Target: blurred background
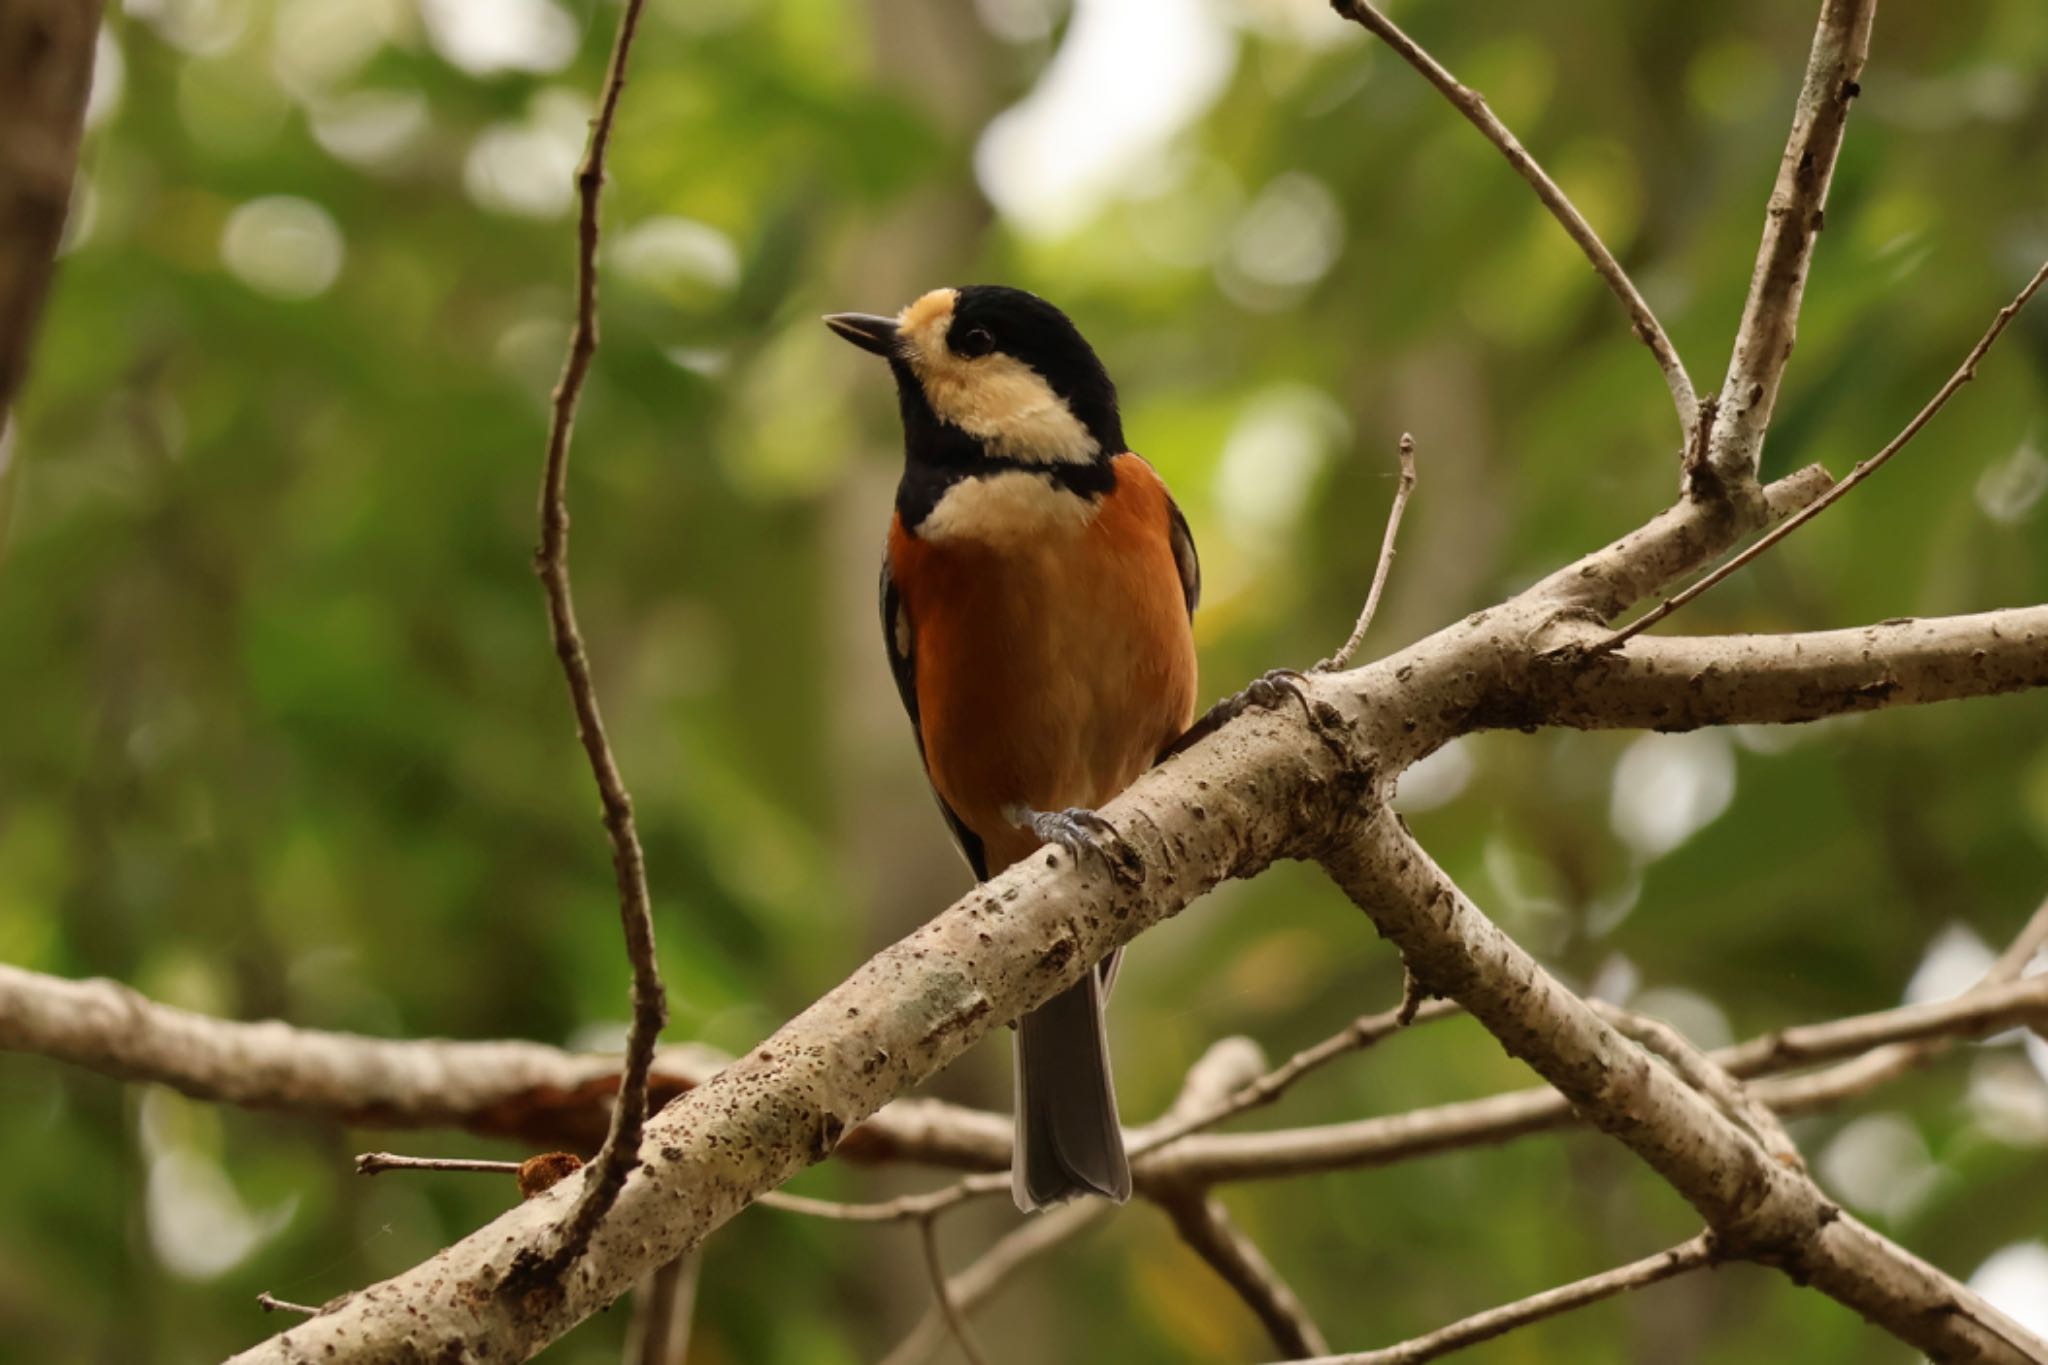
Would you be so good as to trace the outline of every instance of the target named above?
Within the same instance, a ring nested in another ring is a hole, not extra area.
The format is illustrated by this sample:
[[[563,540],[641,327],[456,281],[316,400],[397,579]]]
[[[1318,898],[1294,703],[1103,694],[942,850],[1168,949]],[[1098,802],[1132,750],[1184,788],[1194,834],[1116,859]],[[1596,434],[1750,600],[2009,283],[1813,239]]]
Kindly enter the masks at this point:
[[[920,773],[876,637],[874,573],[900,457],[887,377],[816,323],[827,309],[892,310],[933,284],[990,280],[1029,286],[1072,312],[1121,383],[1132,441],[1173,484],[1202,546],[1204,702],[1268,667],[1316,660],[1346,634],[1371,574],[1403,429],[1418,438],[1422,480],[1370,653],[1402,644],[1633,526],[1675,492],[1677,427],[1657,371],[1579,255],[1492,150],[1410,71],[1312,0],[651,0],[611,159],[602,327],[572,468],[575,585],[614,742],[639,805],[677,1038],[743,1049],[966,886]],[[546,404],[570,321],[571,183],[617,8],[588,0],[126,0],[102,38],[78,203],[20,419],[0,462],[0,960],[71,977],[105,974],[187,1008],[373,1033],[617,1045],[627,989],[605,846],[529,567]],[[2048,889],[2048,694],[1807,726],[1678,736],[1507,734],[1456,744],[1409,775],[1402,796],[1416,831],[1481,903],[1568,980],[1669,1018],[1702,1044],[1960,989]],[[408,1267],[508,1204],[509,1181],[349,1174],[357,1149],[526,1154],[442,1134],[384,1136],[194,1103],[15,1056],[0,1065],[0,1360],[206,1362],[279,1329],[254,1293],[315,1302]],[[1766,470],[1850,466],[1902,426],[2048,250],[2048,9],[2032,0],[1885,8],[1842,158]],[[1410,0],[1393,15],[1495,104],[1636,274],[1706,391],[1722,373],[1817,7],[1774,0],[1536,7]],[[1688,1209],[1616,1145],[1578,1135],[1224,1194],[1340,1346],[1376,1345],[1665,1245],[1694,1230]],[[1808,629],[2048,599],[2048,311],[2036,308],[1913,449],[1835,512],[1680,617],[1687,631]],[[1833,1195],[2048,1331],[2048,1052],[2036,1039],[1962,1053],[1797,1132]],[[1213,895],[1129,955],[1111,1016],[1126,1118],[1154,1114],[1211,1040],[1241,1030],[1280,1056],[1398,998],[1399,963],[1319,874],[1291,866]],[[914,1230],[820,1224],[760,1209],[710,1246],[693,1361],[870,1361],[927,1307]],[[1002,1362],[1263,1360],[1264,1336],[1150,1209],[1134,1206],[1020,1281],[980,1319]],[[1771,1272],[1733,1266],[1476,1349],[1474,1362],[1908,1361],[1912,1354]],[[1454,1021],[1330,1070],[1262,1123],[1380,1114],[1530,1082],[1476,1026]],[[1005,1108],[1008,1044],[991,1041],[929,1092]],[[809,1193],[879,1198],[925,1178],[831,1166],[799,1181]],[[564,1365],[616,1360],[626,1314],[615,1309],[545,1354]],[[1017,1216],[991,1204],[943,1227],[958,1266]]]

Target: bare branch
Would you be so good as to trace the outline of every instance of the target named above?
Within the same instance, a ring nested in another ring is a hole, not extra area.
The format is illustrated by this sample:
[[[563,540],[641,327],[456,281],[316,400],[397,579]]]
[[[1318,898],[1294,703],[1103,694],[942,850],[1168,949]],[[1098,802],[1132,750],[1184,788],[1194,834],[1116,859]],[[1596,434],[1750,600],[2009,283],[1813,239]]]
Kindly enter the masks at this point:
[[[1629,315],[1633,332],[1650,350],[1664,376],[1680,422],[1682,442],[1688,443],[1699,416],[1699,403],[1682,361],[1654,314],[1616,258],[1560,188],[1489,108],[1483,96],[1460,83],[1451,73],[1368,0],[1332,0],[1337,13],[1370,30],[1427,79],[1495,147],[1526,182],[1583,253]]]
[[[1404,1000],[1392,1010],[1359,1018],[1338,1033],[1294,1055],[1286,1063],[1205,1104],[1178,1106],[1131,1143],[1129,1154],[1133,1161],[1195,1133],[1255,1108],[1271,1104],[1303,1077],[1343,1056],[1362,1051],[1416,1022],[1432,1022],[1459,1012],[1452,1002],[1411,1002],[1404,985]]]
[[[1765,487],[1761,508],[1727,500],[1684,500],[1653,518],[1643,528],[1551,575],[1531,590],[1535,595],[1556,602],[1563,610],[1611,621],[1633,604],[1693,570],[1679,566],[1709,563],[1717,552],[1705,549],[1710,545],[1731,545],[1743,531],[1787,517],[1820,497],[1832,483],[1832,477],[1819,465],[1809,465]]]
[[[370,1152],[357,1155],[354,1164],[359,1175],[372,1176],[396,1170],[407,1170],[518,1175],[522,1163],[514,1161],[456,1158],[416,1157],[384,1152]]]
[[[0,10],[0,154],[0,433],[4,430],[27,369],[36,326],[55,268],[54,262],[71,202],[83,117],[92,74],[101,7],[99,0],[13,0]]]
[[[1578,1121],[1569,1102],[1555,1090],[1543,1087],[1343,1123],[1245,1134],[1191,1136],[1149,1154],[1133,1168],[1137,1181],[1213,1184],[1373,1167],[1575,1127]],[[1755,1080],[1751,1087],[1757,1100],[1783,1115],[1811,1112],[1859,1095],[1921,1063],[1957,1039],[1978,1038],[2019,1025],[2048,1021],[2048,976],[1982,986],[1954,1000],[1783,1030],[1707,1055],[1737,1077],[1753,1077],[1848,1055],[1855,1060],[1809,1075]]]
[[[1935,1356],[2030,1365],[2048,1350],[1969,1288],[1882,1237],[1833,1205],[1804,1174],[1775,1160],[1701,1094],[1647,1058],[1495,927],[1390,814],[1366,819],[1324,861],[1333,876],[1396,946],[1424,984],[1455,999],[1604,1131],[1633,1150],[1700,1213],[1726,1253],[1767,1263],[1835,1298],[1902,1340]]]
[[[1328,1350],[1328,1342],[1301,1302],[1256,1245],[1232,1220],[1218,1200],[1195,1188],[1157,1195],[1157,1201],[1171,1218],[1182,1238],[1256,1314],[1279,1351],[1290,1358],[1319,1354]]]
[[[2048,279],[2048,263],[2044,263],[2012,301],[2002,308],[1961,365],[1903,429],[1887,445],[1857,465],[1836,485],[1710,573],[1661,603],[1634,622],[1592,647],[1596,651],[1613,650],[1680,608],[1747,565],[1832,505],[1895,455],[1943,408],[1956,391],[1975,377],[1976,367],[2010,322]]]
[[[255,1297],[259,1307],[265,1312],[285,1312],[308,1316],[316,1316],[325,1310],[319,1307],[301,1304],[279,1298],[266,1291],[262,1291]]]
[[[1716,1254],[1711,1233],[1704,1233],[1661,1253],[1472,1316],[1421,1337],[1378,1350],[1315,1358],[1295,1365],[1419,1365],[1528,1325],[1713,1263]]]
[[[575,322],[563,371],[555,390],[540,504],[540,544],[534,561],[546,593],[551,634],[575,711],[579,735],[600,796],[619,894],[621,923],[632,968],[632,1016],[623,1071],[609,1132],[559,1244],[531,1273],[551,1277],[579,1257],[639,1159],[639,1139],[648,1108],[648,1081],[658,1036],[667,1019],[667,1003],[656,954],[650,895],[630,797],[610,747],[574,607],[568,557],[567,468],[577,404],[598,344],[597,296],[601,198],[606,155],[644,0],[626,0],[619,20],[599,108],[576,180],[580,198]]]
[[[294,1027],[275,1020],[248,1023],[220,1019],[156,1002],[120,983],[105,979],[74,981],[0,964],[0,1050],[47,1056],[119,1079],[164,1084],[191,1098],[316,1116],[357,1128],[449,1128],[537,1145],[593,1152],[601,1141],[621,1065],[618,1056],[574,1053],[526,1041],[393,1040]],[[1009,1163],[1011,1120],[926,1099],[904,1099],[848,1132],[835,1154],[859,1162],[911,1160],[947,1167],[992,1171]],[[663,1103],[719,1071],[730,1059],[713,1049],[688,1043],[660,1048],[650,1082],[650,1099]]]
[[[971,1176],[934,1191],[900,1196],[886,1201],[863,1203],[834,1201],[770,1190],[756,1197],[754,1203],[774,1209],[832,1221],[874,1223],[929,1220],[958,1205],[980,1197],[1001,1193],[1009,1189],[1007,1174],[988,1174]]]
[[[1277,857],[1315,855],[1380,797],[1403,766],[1482,721],[1473,710],[1526,670],[1531,643],[1561,617],[1685,574],[1722,551],[1746,523],[1740,509],[1688,501],[1513,599],[1362,668],[1301,679],[1308,707],[1249,711],[1142,777],[1102,811],[1142,858],[1143,876],[1125,882],[1051,851],[1012,867],[874,958],[760,1046],[650,1119],[642,1144],[647,1168],[625,1187],[582,1263],[546,1296],[501,1294],[507,1256],[547,1241],[578,1179],[511,1210],[434,1257],[239,1359],[282,1363],[309,1352],[332,1365],[383,1360],[386,1345],[402,1339],[422,1349],[522,1358],[627,1290],[640,1276],[695,1244],[751,1200],[829,1153],[845,1130],[952,1059],[989,1030],[1038,1006],[1100,959],[1225,879],[1255,874]],[[1820,481],[1800,474],[1781,486],[1788,501],[1810,496]],[[1443,985],[1411,958],[1426,988]]]
[[[1706,469],[1693,471],[1690,492],[1703,493],[1698,475],[1704,471],[1723,490],[1748,488],[1756,477],[1762,448],[1794,339],[1814,242],[1819,231],[1832,174],[1868,50],[1876,0],[1824,0],[1779,173],[1769,201],[1756,264],[1709,438]]]
[[[1394,559],[1396,540],[1407,503],[1416,483],[1415,444],[1412,435],[1404,432],[1399,441],[1400,476],[1385,528],[1382,545],[1367,599],[1351,634],[1337,652],[1314,666],[1314,672],[1332,672],[1346,667],[1363,639],[1374,617]]]
[[[1567,646],[1541,659],[1525,696],[1501,702],[1500,724],[1686,730],[1710,725],[1800,723],[1828,716],[2003,693],[2048,685],[2048,605],[1954,617],[1894,620],[1857,628],[1800,634],[1641,638],[1619,654],[1590,654]]]
[[[623,1365],[686,1365],[702,1257],[701,1252],[692,1250],[652,1273],[635,1292],[635,1305],[623,1355]]]
[[[925,1264],[933,1289],[936,1303],[953,1338],[970,1365],[989,1365],[971,1331],[963,1313],[951,1296],[950,1287],[937,1244],[936,1216],[929,1214],[918,1220]]]
[[[1771,1157],[1796,1169],[1805,1170],[1804,1158],[1776,1114],[1756,1099],[1738,1079],[1664,1021],[1593,1000],[1591,1006],[1625,1035],[1646,1046],[1672,1066],[1686,1082],[1716,1102],[1728,1116],[1740,1123]]]
[[[1106,1216],[1115,1206],[1103,1199],[1075,1200],[1024,1221],[992,1245],[975,1263],[947,1280],[947,1292],[961,1314],[969,1314],[1028,1262],[1056,1247]],[[936,1305],[884,1360],[881,1365],[919,1365],[937,1349],[947,1332],[946,1320]]]

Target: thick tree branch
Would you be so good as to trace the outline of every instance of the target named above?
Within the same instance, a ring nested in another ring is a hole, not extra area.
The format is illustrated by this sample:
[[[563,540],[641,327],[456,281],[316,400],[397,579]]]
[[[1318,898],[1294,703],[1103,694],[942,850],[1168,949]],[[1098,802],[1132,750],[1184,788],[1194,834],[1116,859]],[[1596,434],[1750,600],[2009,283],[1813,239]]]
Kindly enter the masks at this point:
[[[540,541],[534,564],[545,589],[551,635],[573,704],[580,738],[599,794],[617,882],[621,923],[632,970],[632,1014],[624,1065],[608,1134],[557,1246],[530,1273],[550,1276],[581,1255],[595,1226],[604,1217],[639,1158],[639,1137],[649,1107],[648,1080],[659,1034],[667,1019],[667,1002],[657,960],[650,894],[630,797],[609,744],[573,601],[568,554],[567,467],[577,406],[599,339],[597,306],[600,209],[606,155],[644,0],[626,0],[620,16],[597,115],[576,180],[580,203],[576,284],[576,317],[562,374],[554,392],[540,504]]]
[[[1849,629],[1801,634],[1639,638],[1618,654],[1588,653],[1568,647],[1538,661],[1520,707],[1515,697],[1503,698],[1493,723],[1511,726],[1551,724],[1585,728],[1649,728],[1666,731],[1742,723],[1798,723],[1840,714],[1998,694],[2048,685],[2048,605],[1945,618],[1900,619]]]
[[[1722,489],[1748,487],[1756,477],[1765,436],[1793,345],[1815,239],[1821,230],[1828,189],[1870,43],[1876,0],[1824,0],[1785,151],[1769,202],[1756,264],[1706,449],[1706,468],[1689,470],[1691,492],[1704,492],[1702,474]]]
[[[1571,201],[1492,111],[1481,94],[1463,85],[1440,63],[1367,0],[1331,0],[1337,13],[1370,30],[1429,81],[1502,155],[1574,241],[1627,312],[1635,335],[1648,347],[1663,374],[1681,425],[1682,444],[1690,444],[1700,405],[1682,361],[1649,306],[1616,258]]]
[[[1516,1329],[1713,1263],[1715,1253],[1712,1236],[1704,1233],[1664,1252],[1474,1315],[1423,1336],[1382,1349],[1297,1361],[1294,1365],[1418,1365],[1475,1345]]]
[[[125,985],[105,979],[73,981],[0,964],[0,1050],[46,1056],[123,1080],[167,1085],[192,1098],[318,1117],[358,1127],[396,1129],[443,1128],[590,1153],[601,1143],[621,1066],[616,1055],[581,1054],[523,1041],[388,1040],[291,1026],[279,1021],[233,1022],[154,1002]],[[846,1135],[838,1154],[860,1161],[911,1160],[948,1167],[991,1171],[1009,1161],[1011,1120],[925,1099],[899,1100]],[[713,1049],[684,1043],[659,1050],[651,1076],[650,1095],[663,1104],[722,1069],[728,1059]]]
[[[1600,1128],[1638,1154],[1702,1215],[1724,1253],[1773,1265],[1938,1359],[2029,1363],[2048,1356],[2048,1343],[2040,1342],[1969,1289],[1840,1211],[1804,1174],[1772,1158],[1707,1098],[1643,1054],[1501,932],[1434,863],[1390,812],[1361,819],[1326,855],[1323,863],[1432,991],[1456,999]]]
[[[4,432],[26,370],[36,327],[55,268],[54,261],[71,201],[84,110],[90,86],[101,7],[100,0],[12,0],[0,9],[0,432]]]

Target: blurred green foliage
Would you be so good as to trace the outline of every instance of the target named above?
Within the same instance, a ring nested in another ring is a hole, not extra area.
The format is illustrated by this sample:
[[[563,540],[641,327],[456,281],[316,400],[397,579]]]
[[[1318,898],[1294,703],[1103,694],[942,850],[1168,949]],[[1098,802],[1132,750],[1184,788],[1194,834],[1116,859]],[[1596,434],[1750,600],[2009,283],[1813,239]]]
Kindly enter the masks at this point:
[[[1364,593],[1404,428],[1420,443],[1423,479],[1372,651],[1406,642],[1637,523],[1674,491],[1676,427],[1653,365],[1575,251],[1493,152],[1411,73],[1307,0],[1133,4],[1157,40],[1118,47],[1080,92],[1100,126],[1052,137],[1044,182],[1124,135],[1115,110],[1182,79],[1195,93],[1047,235],[1031,184],[998,215],[975,178],[983,128],[1045,82],[1120,1],[652,0],[618,130],[607,209],[604,335],[571,472],[576,588],[614,740],[640,808],[677,1036],[741,1049],[963,889],[873,639],[873,571],[894,477],[896,420],[885,380],[815,324],[827,308],[891,309],[932,284],[994,278],[1036,288],[1073,312],[1121,381],[1132,439],[1172,481],[1205,549],[1204,694],[1328,652]],[[178,1005],[329,1028],[608,1045],[624,1030],[625,979],[604,844],[529,570],[546,398],[569,326],[569,180],[616,11],[584,0],[130,0],[108,30],[79,207],[0,493],[0,958],[64,976],[111,975]],[[1924,961],[1949,970],[2012,931],[2048,886],[2048,697],[2034,695],[1733,737],[1489,736],[1435,761],[1408,789],[1416,830],[1479,900],[1570,980],[1635,994],[1703,1040],[1895,1003]],[[382,1138],[206,1106],[7,1056],[0,1090],[0,1360],[143,1363],[211,1360],[276,1329],[252,1295],[317,1301],[406,1267],[507,1204],[511,1188],[467,1176],[354,1180],[346,1156]],[[1841,163],[1767,467],[1849,467],[1909,417],[2048,248],[2048,9],[2031,0],[1886,8]],[[1724,364],[1812,21],[1811,4],[1471,6],[1413,0],[1396,15],[1496,105],[1636,272],[1706,391]],[[1621,1150],[1583,1135],[1226,1195],[1339,1344],[1389,1341],[1679,1238],[1689,1213]],[[1678,618],[1691,631],[1811,628],[2048,599],[2048,313],[2035,311],[1917,446],[1836,512]],[[1291,866],[1215,895],[1131,954],[1111,1019],[1127,1115],[1153,1113],[1209,1041],[1242,1030],[1282,1054],[1397,996],[1399,965],[1317,875]],[[2048,1090],[2016,1045],[1958,1057],[1798,1132],[1850,1207],[1959,1274],[2048,1230]],[[706,1262],[695,1361],[872,1360],[927,1304],[911,1232],[816,1225],[757,1211],[718,1235]],[[1258,1329],[1148,1211],[1136,1207],[1021,1280],[984,1318],[1003,1361],[1262,1359]],[[1474,1361],[1908,1360],[1842,1309],[1763,1270],[1727,1267],[1481,1347]],[[1267,1122],[1380,1114],[1529,1080],[1470,1024],[1447,1023],[1319,1077]],[[986,1045],[930,1088],[980,1105],[1007,1103],[1006,1049]],[[579,1328],[547,1360],[615,1360],[623,1312]],[[851,1197],[908,1188],[914,1176],[826,1168],[802,1187]],[[990,1207],[946,1226],[957,1263],[1014,1217]],[[504,1150],[416,1134],[406,1150]]]

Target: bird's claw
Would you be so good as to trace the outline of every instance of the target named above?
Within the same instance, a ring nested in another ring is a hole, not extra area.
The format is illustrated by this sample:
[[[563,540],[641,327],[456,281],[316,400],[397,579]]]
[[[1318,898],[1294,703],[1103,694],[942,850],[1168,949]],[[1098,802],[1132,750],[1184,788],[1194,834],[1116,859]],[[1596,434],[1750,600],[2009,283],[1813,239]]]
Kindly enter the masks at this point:
[[[1272,669],[1255,679],[1239,692],[1218,702],[1206,713],[1195,721],[1184,734],[1161,753],[1161,761],[1194,746],[1249,709],[1278,710],[1291,699],[1301,705],[1305,719],[1314,725],[1314,714],[1304,687],[1306,676],[1295,669]]]
[[[1303,686],[1306,680],[1302,673],[1292,669],[1280,668],[1271,670],[1255,679],[1234,700],[1242,701],[1237,712],[1254,707],[1267,710],[1280,709],[1290,698],[1303,706],[1305,718],[1313,719],[1309,701]]]
[[[1014,822],[1028,829],[1043,842],[1058,846],[1078,863],[1088,854],[1094,854],[1117,880],[1132,883],[1142,880],[1144,871],[1142,858],[1109,821],[1092,809],[1072,807],[1056,812],[1041,812],[1020,807],[1010,814]]]

